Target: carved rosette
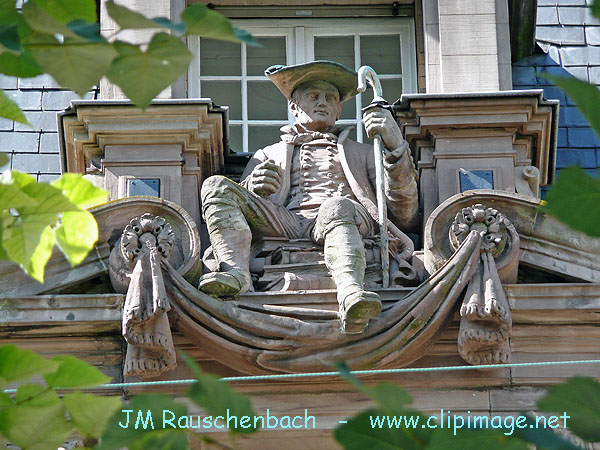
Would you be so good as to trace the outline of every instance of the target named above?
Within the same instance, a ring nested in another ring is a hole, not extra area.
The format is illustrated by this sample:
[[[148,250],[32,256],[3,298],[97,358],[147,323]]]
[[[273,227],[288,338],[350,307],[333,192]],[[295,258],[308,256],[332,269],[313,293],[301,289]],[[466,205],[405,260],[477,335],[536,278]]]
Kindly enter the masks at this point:
[[[171,226],[164,218],[147,213],[131,220],[124,230],[119,241],[111,253],[109,271],[113,286],[116,290],[127,294],[123,314],[122,333],[128,344],[124,370],[126,376],[139,375],[145,377],[153,377],[176,367],[176,358],[168,319],[166,314],[171,308],[164,285],[161,262],[166,261],[172,250],[175,237]]]
[[[467,288],[460,311],[461,319],[458,342],[460,355],[468,362],[475,364],[509,363],[511,355],[509,344],[512,323],[509,305],[503,290],[497,267],[498,260],[506,260],[503,265],[516,268],[518,253],[518,235],[514,227],[503,214],[492,208],[487,208],[481,204],[476,204],[470,207],[463,208],[456,216],[449,230],[449,237],[452,247],[456,250],[464,242],[468,235],[474,231],[480,234],[482,239],[480,248],[481,252],[480,262]]]

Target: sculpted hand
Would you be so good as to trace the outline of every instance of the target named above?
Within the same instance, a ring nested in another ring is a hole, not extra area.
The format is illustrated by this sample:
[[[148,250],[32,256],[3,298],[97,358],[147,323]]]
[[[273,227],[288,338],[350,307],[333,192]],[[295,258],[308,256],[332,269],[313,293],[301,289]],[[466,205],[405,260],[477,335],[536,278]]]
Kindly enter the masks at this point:
[[[266,198],[275,193],[279,189],[281,182],[281,168],[275,164],[273,160],[268,160],[257,165],[253,170],[249,176],[248,189],[261,197]]]
[[[379,134],[387,150],[394,150],[404,143],[404,139],[398,125],[388,110],[376,107],[367,110],[363,116],[363,121],[368,137],[373,138],[373,134]]]

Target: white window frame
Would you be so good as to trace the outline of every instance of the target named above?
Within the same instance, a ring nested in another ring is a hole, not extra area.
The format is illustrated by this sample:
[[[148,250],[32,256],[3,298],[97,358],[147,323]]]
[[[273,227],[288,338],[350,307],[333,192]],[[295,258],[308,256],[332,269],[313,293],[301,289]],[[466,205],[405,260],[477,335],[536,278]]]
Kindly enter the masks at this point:
[[[415,42],[414,19],[407,17],[391,18],[327,19],[250,19],[234,21],[235,26],[242,28],[257,37],[286,37],[286,65],[299,64],[314,60],[314,38],[329,36],[354,36],[355,64],[353,68],[356,72],[360,67],[360,36],[399,34],[402,74],[397,76],[381,75],[380,79],[402,79],[402,93],[417,93],[416,47]],[[241,53],[242,62],[241,75],[233,76],[202,76],[200,64],[200,39],[196,36],[190,36],[187,41],[194,58],[188,72],[188,93],[191,98],[201,97],[201,81],[241,81],[242,111],[242,120],[229,120],[231,125],[242,125],[243,152],[258,150],[248,148],[248,126],[281,126],[293,123],[293,118],[288,112],[288,121],[280,120],[248,120],[247,81],[265,80],[265,76],[247,76],[246,59],[246,44],[242,44]],[[356,125],[358,142],[363,141],[363,128],[360,121],[362,104],[361,96],[357,96],[356,107],[356,119],[340,119],[337,123],[341,125]],[[392,102],[397,99],[387,99]],[[360,28],[357,32],[357,24]]]

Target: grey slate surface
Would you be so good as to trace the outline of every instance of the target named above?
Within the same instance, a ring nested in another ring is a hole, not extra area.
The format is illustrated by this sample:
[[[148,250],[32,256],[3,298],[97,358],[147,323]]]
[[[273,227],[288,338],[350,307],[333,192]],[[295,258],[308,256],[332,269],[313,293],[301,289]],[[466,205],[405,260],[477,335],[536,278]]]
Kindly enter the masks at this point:
[[[17,103],[23,110],[32,127],[27,126],[16,122],[0,119],[0,152],[4,152],[9,156],[10,162],[7,166],[0,168],[0,171],[10,168],[34,174],[39,181],[51,181],[59,176],[61,172],[58,141],[56,113],[69,106],[71,100],[80,98],[75,93],[60,89],[57,83],[50,76],[46,75],[25,79],[21,79],[0,75],[0,88],[4,90],[8,97]],[[84,98],[97,98],[97,91],[90,91]]]
[[[559,129],[556,162],[557,174],[564,168],[571,165],[579,165],[591,174],[597,175],[597,169],[600,165],[600,141],[585,119],[579,112],[571,99],[565,96],[563,92],[541,77],[544,72],[565,76],[572,76],[600,86],[600,21],[592,16],[588,6],[592,0],[538,0],[536,39],[546,53],[521,60],[513,65],[513,83],[515,89],[543,88],[546,98],[559,99],[561,103],[559,115]]]

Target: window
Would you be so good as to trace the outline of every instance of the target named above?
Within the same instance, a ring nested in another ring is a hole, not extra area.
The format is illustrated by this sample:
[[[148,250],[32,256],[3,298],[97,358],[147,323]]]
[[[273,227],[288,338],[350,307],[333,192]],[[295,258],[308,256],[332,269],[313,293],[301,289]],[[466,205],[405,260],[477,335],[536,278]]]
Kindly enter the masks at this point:
[[[382,19],[308,19],[304,20],[282,19],[237,21],[236,25],[252,33],[263,46],[254,47],[211,40],[194,39],[190,44],[195,55],[199,55],[190,70],[190,96],[195,97],[210,97],[216,104],[229,106],[230,148],[236,152],[251,152],[278,141],[280,135],[279,128],[294,121],[288,116],[286,99],[263,73],[266,68],[275,64],[298,64],[315,60],[334,60],[358,71],[361,65],[371,65],[381,78],[384,97],[390,102],[397,100],[402,93],[416,92],[416,69],[413,20],[408,18]],[[364,141],[360,109],[371,101],[373,93],[369,91],[344,103],[339,124],[356,126],[350,137],[360,142]]]

